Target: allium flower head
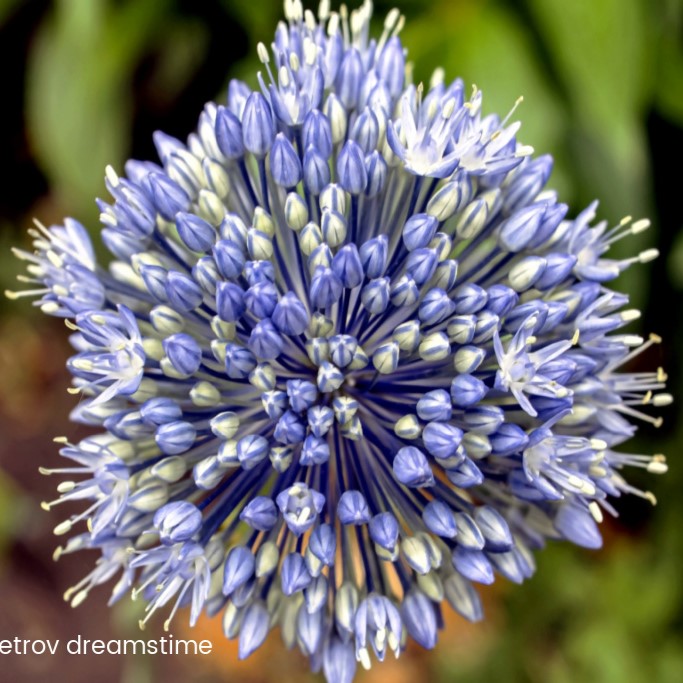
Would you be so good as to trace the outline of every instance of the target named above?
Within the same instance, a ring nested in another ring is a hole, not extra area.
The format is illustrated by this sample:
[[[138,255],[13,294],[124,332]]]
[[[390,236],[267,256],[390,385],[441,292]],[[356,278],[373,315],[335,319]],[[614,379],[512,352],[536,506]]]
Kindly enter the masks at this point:
[[[496,574],[519,583],[534,573],[533,554],[549,537],[598,548],[603,511],[615,514],[609,498],[639,492],[621,476],[626,464],[665,472],[665,460],[615,450],[635,432],[634,419],[659,423],[642,410],[669,402],[662,371],[630,373],[622,367],[652,343],[622,329],[639,314],[605,284],[630,265],[656,257],[653,249],[621,261],[607,257],[612,242],[647,228],[647,221],[594,224],[595,205],[571,220],[553,191],[544,189],[553,162],[516,141],[519,124],[481,114],[482,94],[436,72],[429,88],[410,83],[399,36],[403,18],[390,11],[379,39],[370,38],[370,2],[353,12],[303,11],[299,0],[288,0],[272,45],[257,48],[263,67],[256,90],[233,80],[225,104],[208,103],[186,143],[156,132],[159,163],[130,160],[121,176],[108,167],[105,180],[112,199],[100,202],[103,242],[115,258],[108,267],[97,265],[86,230],[74,220],[34,231],[35,253],[19,252],[36,287],[28,292],[45,313],[66,318],[75,352],[68,365],[81,398],[71,417],[100,431],[77,444],[64,442],[61,454],[76,465],[45,471],[69,476],[48,508],[82,498],[87,509],[57,525],[56,534],[74,533],[56,555],[87,548],[102,552],[93,570],[65,596],[76,606],[98,585],[116,579],[112,601],[128,593],[148,601],[144,623],[159,611],[169,621],[186,604],[193,624],[202,611],[222,615],[225,636],[238,639],[240,658],[258,649],[274,626],[334,683],[349,683],[357,665],[400,653],[409,637],[428,649],[436,644],[443,600],[470,621],[483,616],[475,584],[493,582]]]

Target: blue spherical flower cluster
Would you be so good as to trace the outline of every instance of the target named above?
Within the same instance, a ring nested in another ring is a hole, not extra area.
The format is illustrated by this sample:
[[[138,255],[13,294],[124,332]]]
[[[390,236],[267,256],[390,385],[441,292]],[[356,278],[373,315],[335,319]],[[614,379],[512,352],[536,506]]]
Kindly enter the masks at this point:
[[[94,570],[65,595],[76,606],[94,587],[116,577],[112,601],[130,592],[147,600],[146,619],[188,605],[192,624],[202,612],[222,613],[225,636],[239,639],[240,658],[256,651],[274,626],[334,683],[349,683],[357,666],[401,652],[409,636],[427,649],[435,646],[444,600],[470,621],[483,616],[475,583],[491,584],[496,574],[520,583],[534,571],[533,551],[551,537],[596,549],[603,512],[615,514],[609,498],[638,491],[621,476],[626,464],[665,472],[665,459],[614,450],[635,432],[631,417],[657,424],[641,407],[669,403],[663,371],[630,373],[621,368],[653,342],[621,330],[639,314],[605,284],[631,265],[657,256],[653,249],[621,261],[605,256],[614,241],[647,228],[647,221],[594,224],[595,205],[571,219],[553,191],[544,188],[553,162],[516,141],[519,124],[481,113],[482,94],[436,72],[428,89],[411,84],[399,35],[404,18],[392,10],[378,39],[370,38],[370,2],[353,12],[303,11],[299,0],[288,0],[271,48],[259,45],[259,89],[232,80],[225,104],[208,103],[187,142],[155,133],[160,163],[128,161],[124,178],[108,167],[105,179],[113,200],[100,202],[103,242],[114,257],[107,268],[97,265],[86,230],[74,220],[34,231],[35,253],[22,252],[42,311],[67,319],[76,353],[68,363],[80,401],[72,417],[101,431],[61,450],[76,465],[45,472],[68,475],[53,503],[87,500],[87,508],[57,525],[55,534],[74,533],[56,555],[92,548],[102,552]]]

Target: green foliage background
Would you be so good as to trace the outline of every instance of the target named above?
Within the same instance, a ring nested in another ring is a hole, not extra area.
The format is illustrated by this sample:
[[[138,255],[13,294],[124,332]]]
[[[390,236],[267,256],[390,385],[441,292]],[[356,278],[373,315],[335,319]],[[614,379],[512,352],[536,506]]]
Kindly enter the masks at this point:
[[[576,212],[594,198],[601,198],[601,216],[615,223],[625,214],[652,217],[653,229],[616,246],[623,255],[657,245],[663,254],[653,268],[632,268],[619,284],[645,312],[638,333],[658,332],[666,342],[648,362],[666,365],[674,395],[682,396],[677,344],[682,332],[683,245],[680,160],[683,150],[683,3],[679,0],[403,0],[397,4],[408,19],[402,37],[414,67],[414,80],[427,80],[435,66],[444,66],[448,78],[460,76],[484,90],[485,111],[507,112],[520,94],[525,98],[517,114],[524,124],[519,138],[557,159],[551,183]],[[255,43],[269,39],[282,10],[279,2],[148,0],[0,0],[4,87],[3,108],[12,124],[1,133],[3,166],[10,176],[0,184],[0,285],[12,288],[19,268],[7,251],[10,244],[27,242],[23,235],[33,214],[47,222],[71,214],[97,230],[96,196],[104,196],[103,169],[107,163],[120,170],[127,156],[152,156],[151,131],[159,127],[181,137],[189,133],[205,99],[223,98],[228,77],[240,77],[255,85]],[[424,662],[428,679],[441,682],[672,683],[683,680],[683,619],[682,614],[683,520],[680,409],[674,405],[665,415],[666,425],[658,431],[644,428],[635,452],[667,452],[671,466],[667,477],[635,476],[638,484],[654,490],[661,502],[655,510],[638,500],[620,503],[621,520],[608,527],[606,549],[592,555],[569,547],[552,547],[540,555],[538,575],[523,587],[502,591],[497,623],[485,645],[466,656],[442,648]],[[0,551],[5,557],[2,567],[11,566],[23,521],[35,513],[32,485],[13,465],[12,432],[2,431],[7,453],[0,479]],[[0,335],[14,343],[31,307],[2,301]],[[155,679],[153,670],[126,674],[130,680]],[[391,5],[381,0],[375,9],[379,21]],[[15,388],[5,382],[2,392],[8,406]],[[36,315],[29,324],[43,325]]]

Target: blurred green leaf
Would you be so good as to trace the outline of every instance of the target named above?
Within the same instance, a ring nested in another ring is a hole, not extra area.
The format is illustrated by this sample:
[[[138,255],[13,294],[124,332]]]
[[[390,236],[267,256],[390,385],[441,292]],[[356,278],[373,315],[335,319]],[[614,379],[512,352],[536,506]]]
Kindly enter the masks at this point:
[[[107,164],[121,165],[129,146],[131,104],[129,84],[133,68],[151,30],[163,15],[166,0],[137,0],[115,5],[105,0],[62,0],[55,3],[54,11],[40,31],[31,54],[27,87],[27,114],[30,138],[37,157],[58,194],[81,215],[91,215],[94,210],[93,197],[102,194],[104,169]]]
[[[26,508],[25,501],[22,496],[8,476],[0,469],[0,558],[4,556],[6,549],[22,527],[22,520],[26,512]]]
[[[162,37],[157,35],[155,67],[148,85],[150,92],[149,97],[155,104],[170,107],[178,98],[182,89],[186,87],[205,55],[209,38],[209,27],[194,19],[185,17],[167,21]]]
[[[20,3],[20,0],[0,0],[0,27],[3,24]]]
[[[648,162],[642,121],[646,104],[653,88],[651,42],[652,23],[649,19],[646,0],[527,0],[560,80],[568,95],[569,103],[579,127],[574,132],[575,158],[585,186],[601,199],[603,210],[613,220],[618,220],[624,212],[642,214],[649,208]],[[621,205],[627,196],[630,204],[627,208]]]
[[[15,238],[10,225],[4,222],[0,222],[0,292],[4,292],[8,290],[14,291],[22,288],[17,282],[16,278],[23,270],[23,264],[13,254],[11,250],[15,243]],[[0,313],[10,306],[15,305],[5,296],[0,296]]]
[[[683,125],[683,42],[682,38],[683,26],[683,4],[677,0],[658,0],[657,5],[660,9],[658,21],[656,28],[659,51],[657,63],[657,87],[656,98],[658,106],[664,114],[680,125]]]

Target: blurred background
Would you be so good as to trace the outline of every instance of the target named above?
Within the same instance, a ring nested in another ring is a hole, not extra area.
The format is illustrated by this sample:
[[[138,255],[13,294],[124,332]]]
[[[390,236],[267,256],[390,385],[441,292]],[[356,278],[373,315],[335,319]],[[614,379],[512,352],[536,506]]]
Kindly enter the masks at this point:
[[[395,2],[376,1],[377,25],[391,6],[398,5],[408,19],[401,37],[415,66],[415,81],[426,80],[437,65],[443,66],[449,79],[460,76],[484,90],[484,111],[505,114],[522,94],[520,139],[557,159],[551,183],[576,213],[592,199],[600,198],[600,216],[614,223],[626,215],[652,218],[652,230],[616,245],[623,255],[656,246],[662,255],[655,263],[629,270],[618,284],[644,312],[632,332],[661,334],[665,342],[637,361],[642,367],[667,369],[671,393],[681,398],[683,365],[675,349],[683,335],[683,205],[681,201],[683,145],[683,3],[679,0],[408,0]],[[103,171],[108,162],[120,171],[126,157],[154,158],[151,133],[158,128],[183,139],[191,131],[206,100],[224,98],[228,78],[239,77],[255,85],[257,41],[269,41],[282,9],[280,2],[231,0],[0,0],[0,90],[2,97],[0,212],[0,291],[13,287],[20,267],[10,254],[11,245],[29,246],[26,232],[34,215],[47,225],[72,214],[97,233],[96,196],[104,196]],[[471,626],[447,610],[447,626],[434,653],[411,648],[406,657],[357,677],[361,683],[415,681],[476,683],[500,680],[510,683],[675,683],[683,680],[683,488],[681,402],[663,410],[664,424],[658,431],[644,424],[632,446],[633,452],[668,454],[671,471],[665,477],[629,472],[632,482],[656,494],[658,506],[636,499],[618,501],[620,518],[604,524],[605,547],[597,553],[557,544],[539,554],[537,576],[520,588],[501,581],[484,593],[488,619]],[[68,345],[62,323],[38,314],[27,302],[0,302],[0,638],[138,638],[136,609],[128,600],[109,611],[105,588],[74,611],[60,598],[64,590],[89,571],[96,557],[82,554],[51,561],[57,515],[41,512],[39,502],[53,497],[56,482],[38,475],[38,466],[57,463],[56,435],[80,436],[66,420],[74,399],[66,394]],[[177,637],[211,638],[215,653],[205,657],[4,656],[0,665],[0,683],[44,681],[57,673],[61,680],[127,683],[240,680],[249,683],[313,681],[301,656],[283,651],[276,638],[247,662],[237,663],[235,646],[222,638],[219,620],[205,621],[192,633],[177,618],[172,629]],[[159,623],[144,636],[159,637]]]

